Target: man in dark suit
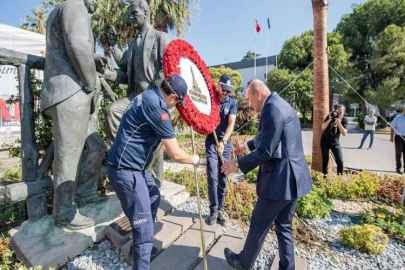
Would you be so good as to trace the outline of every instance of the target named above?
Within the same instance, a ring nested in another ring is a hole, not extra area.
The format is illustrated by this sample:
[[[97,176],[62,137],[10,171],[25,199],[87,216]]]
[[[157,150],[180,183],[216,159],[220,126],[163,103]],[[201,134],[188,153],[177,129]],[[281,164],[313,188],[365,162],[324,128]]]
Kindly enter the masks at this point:
[[[275,222],[278,241],[280,260],[279,269],[295,269],[292,230],[292,221],[298,199],[310,192],[312,185],[308,166],[305,159],[303,151],[300,123],[296,113],[288,103],[276,93],[272,93],[264,83],[258,80],[254,80],[249,85],[246,92],[246,97],[251,107],[261,115],[257,134],[253,140],[236,149],[236,154],[240,155],[248,151],[253,152],[237,160],[232,160],[222,165],[222,171],[226,174],[234,173],[239,167],[245,175],[258,166],[257,187],[258,200],[252,215],[250,229],[243,249],[240,254],[235,254],[228,247],[224,250],[227,261],[234,269],[251,269],[259,253],[264,240],[274,221]]]
[[[163,69],[163,55],[168,42],[166,33],[154,29],[150,22],[150,11],[149,6],[145,0],[135,0],[130,5],[128,10],[132,26],[136,30],[137,34],[133,41],[131,42],[127,51],[123,52],[114,29],[110,30],[109,37],[112,47],[113,55],[120,69],[120,72],[110,72],[106,70],[104,78],[124,84],[128,84],[128,89],[127,96],[107,106],[105,119],[106,121],[107,149],[111,147],[117,132],[124,112],[134,97],[151,87],[151,86],[160,84],[164,78]],[[154,167],[154,175],[156,179],[161,179],[163,175],[163,151],[161,151]]]
[[[96,193],[98,181],[97,173],[101,166],[100,152],[102,157],[104,150],[104,144],[95,127],[90,125],[91,114],[96,113],[94,103],[95,90],[100,88],[94,59],[94,40],[89,17],[89,13],[93,13],[97,7],[97,0],[67,0],[59,5],[50,13],[47,23],[46,52],[44,78],[41,94],[41,111],[52,119],[52,123],[54,142],[54,160],[53,164],[54,184],[54,199],[53,214],[56,225],[75,230],[94,226],[94,219],[80,214],[77,206],[76,199],[86,202],[89,196],[93,202],[105,201],[106,198],[98,198]],[[82,153],[86,142],[87,147],[86,154]],[[81,184],[78,190],[77,183]],[[82,162],[79,161],[84,154]]]

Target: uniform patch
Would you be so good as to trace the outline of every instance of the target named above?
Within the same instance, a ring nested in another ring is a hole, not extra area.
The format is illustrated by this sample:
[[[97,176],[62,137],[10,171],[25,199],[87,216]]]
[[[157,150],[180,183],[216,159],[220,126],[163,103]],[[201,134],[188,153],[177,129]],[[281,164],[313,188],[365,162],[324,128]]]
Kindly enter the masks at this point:
[[[169,113],[162,113],[161,116],[161,121],[166,121],[170,120],[170,118],[168,114]]]
[[[228,115],[230,110],[230,108],[229,107],[225,107],[224,111],[225,115]]]

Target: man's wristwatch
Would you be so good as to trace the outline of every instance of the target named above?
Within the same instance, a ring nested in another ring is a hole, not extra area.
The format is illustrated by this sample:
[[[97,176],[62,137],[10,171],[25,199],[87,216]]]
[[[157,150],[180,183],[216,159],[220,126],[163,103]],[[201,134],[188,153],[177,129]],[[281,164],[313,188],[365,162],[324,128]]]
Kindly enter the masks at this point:
[[[228,143],[228,140],[224,140],[220,141],[224,144],[225,147]]]

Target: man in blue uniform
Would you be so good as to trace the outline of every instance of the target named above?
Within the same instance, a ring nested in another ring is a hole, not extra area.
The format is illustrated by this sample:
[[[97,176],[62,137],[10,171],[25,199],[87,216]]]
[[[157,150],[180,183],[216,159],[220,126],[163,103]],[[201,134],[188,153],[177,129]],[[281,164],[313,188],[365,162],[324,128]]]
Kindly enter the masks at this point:
[[[177,162],[185,164],[199,165],[199,156],[191,156],[180,148],[175,138],[168,110],[173,108],[179,103],[184,106],[183,100],[187,93],[187,84],[181,76],[173,75],[163,80],[160,87],[155,86],[135,97],[125,111],[114,143],[108,154],[108,165],[107,169],[110,182],[116,192],[124,211],[132,226],[133,236],[133,247],[134,269],[145,270],[150,269],[150,258],[153,245],[154,229],[154,222],[160,201],[160,193],[150,173],[147,169],[160,142],[164,145],[170,157]]]
[[[221,77],[218,83],[218,98],[220,102],[220,124],[215,131],[218,138],[219,144],[217,145],[213,134],[208,135],[205,142],[206,150],[208,183],[208,188],[210,204],[210,215],[207,219],[207,224],[212,225],[217,222],[222,224],[226,222],[222,210],[223,205],[226,194],[226,183],[227,179],[220,169],[221,164],[219,154],[222,154],[225,162],[231,158],[232,144],[230,138],[234,128],[237,111],[237,100],[228,95],[233,89],[233,80],[231,76],[224,74]]]
[[[227,247],[224,251],[228,264],[235,269],[251,269],[259,253],[266,236],[275,221],[280,260],[279,269],[295,270],[292,230],[292,221],[298,199],[311,191],[312,186],[310,174],[303,150],[300,122],[295,111],[285,100],[275,93],[271,93],[267,86],[259,80],[253,80],[247,88],[246,97],[251,107],[257,112],[261,114],[257,136],[243,146],[237,148],[235,152],[239,155],[249,151],[253,152],[237,160],[229,161],[222,166],[222,171],[228,174],[236,171],[239,166],[244,175],[258,166],[257,189],[258,199],[252,215],[250,229],[243,250],[238,254],[234,253]]]

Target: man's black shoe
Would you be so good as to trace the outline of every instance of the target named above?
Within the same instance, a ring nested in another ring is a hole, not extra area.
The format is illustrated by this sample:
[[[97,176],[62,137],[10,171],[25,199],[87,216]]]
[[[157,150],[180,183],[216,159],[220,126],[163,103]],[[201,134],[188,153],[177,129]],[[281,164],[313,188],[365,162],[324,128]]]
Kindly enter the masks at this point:
[[[154,245],[151,251],[151,257],[152,259],[159,255],[159,251]]]
[[[401,170],[397,169],[396,172],[401,175],[403,174]]]
[[[225,224],[226,220],[226,219],[222,210],[218,212],[217,222],[222,225]]]
[[[225,248],[224,250],[224,254],[226,259],[228,263],[233,269],[240,270],[246,270],[246,268],[244,268],[238,257],[238,255],[233,252],[228,248]]]
[[[211,211],[210,216],[207,217],[206,221],[208,225],[214,225],[216,223],[218,215],[218,211]]]

